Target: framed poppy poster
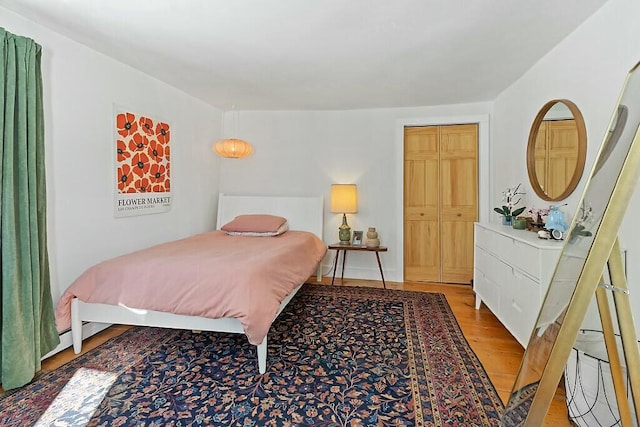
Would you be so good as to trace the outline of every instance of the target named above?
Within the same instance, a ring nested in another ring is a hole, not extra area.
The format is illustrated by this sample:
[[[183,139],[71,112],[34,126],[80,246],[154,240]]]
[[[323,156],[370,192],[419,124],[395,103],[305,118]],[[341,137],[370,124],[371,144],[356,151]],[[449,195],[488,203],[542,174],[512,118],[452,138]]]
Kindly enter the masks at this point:
[[[147,115],[134,113],[126,109],[115,107],[115,160],[116,178],[115,217],[123,217],[164,212],[170,210],[172,201],[170,178],[170,126],[167,122]]]

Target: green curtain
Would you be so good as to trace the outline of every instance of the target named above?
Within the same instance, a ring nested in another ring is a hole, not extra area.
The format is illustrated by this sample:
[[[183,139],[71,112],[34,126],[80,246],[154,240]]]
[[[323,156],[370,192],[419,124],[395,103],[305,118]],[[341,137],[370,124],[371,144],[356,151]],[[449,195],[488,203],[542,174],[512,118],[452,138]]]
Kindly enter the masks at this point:
[[[0,27],[0,157],[0,253],[2,265],[1,283],[0,366],[1,382],[4,389],[16,388],[28,383],[41,368],[40,360],[42,356],[53,349],[60,341],[56,332],[50,282],[46,235],[46,207],[44,145],[44,122],[42,99],[41,46],[28,38],[14,35]]]

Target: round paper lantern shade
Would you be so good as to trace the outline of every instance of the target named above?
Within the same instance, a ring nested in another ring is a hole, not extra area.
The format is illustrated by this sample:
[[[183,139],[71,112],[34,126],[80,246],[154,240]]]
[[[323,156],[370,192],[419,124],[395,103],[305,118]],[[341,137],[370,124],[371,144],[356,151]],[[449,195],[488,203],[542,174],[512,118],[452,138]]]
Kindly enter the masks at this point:
[[[213,149],[217,154],[223,157],[228,158],[244,158],[250,155],[253,151],[251,144],[243,140],[239,139],[232,138],[228,138],[219,141],[213,145]]]

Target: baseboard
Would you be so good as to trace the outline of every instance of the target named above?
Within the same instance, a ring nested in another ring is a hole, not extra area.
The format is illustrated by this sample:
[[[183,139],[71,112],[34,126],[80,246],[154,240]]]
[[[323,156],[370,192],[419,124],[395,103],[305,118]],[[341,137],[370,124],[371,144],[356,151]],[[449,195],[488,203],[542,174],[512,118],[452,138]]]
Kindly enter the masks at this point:
[[[68,348],[72,346],[73,343],[72,340],[71,330],[69,330],[64,332],[59,335],[60,339],[60,344],[55,348],[51,351],[42,357],[42,359],[47,358]],[[88,323],[83,324],[83,340],[102,331],[112,325],[110,324],[90,322],[86,322]]]
[[[346,265],[346,270],[344,274],[345,278],[356,279],[381,281],[381,275],[374,257],[372,267],[352,266]],[[383,264],[383,270],[385,281],[396,281],[396,271],[392,268],[386,269]],[[325,264],[323,267],[323,276],[331,278],[333,275],[333,264]],[[337,280],[341,277],[341,265],[338,265],[338,270],[335,276]]]

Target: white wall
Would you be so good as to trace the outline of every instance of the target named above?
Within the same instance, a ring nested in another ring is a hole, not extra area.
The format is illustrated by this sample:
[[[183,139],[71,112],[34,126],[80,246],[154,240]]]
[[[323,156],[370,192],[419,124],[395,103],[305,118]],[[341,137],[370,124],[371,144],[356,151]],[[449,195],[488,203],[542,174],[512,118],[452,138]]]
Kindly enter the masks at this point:
[[[529,184],[525,161],[527,140],[534,117],[542,106],[549,100],[564,98],[571,100],[580,108],[586,123],[588,138],[588,150],[585,172],[577,190],[564,203],[570,203],[565,209],[569,217],[574,213],[587,177],[605,133],[623,83],[629,70],[640,58],[637,36],[633,23],[640,13],[636,2],[625,0],[612,0],[534,66],[520,79],[496,99],[492,141],[496,161],[506,165],[495,170],[494,206],[499,203],[501,191],[511,185],[522,182],[526,188],[527,194],[524,200],[529,205],[542,207],[550,204],[538,198]]]
[[[494,164],[505,165],[496,169],[493,178],[493,205],[497,206],[500,200],[500,191],[507,187],[521,182],[526,185],[526,206],[546,207],[549,203],[538,199],[528,182],[525,160],[526,145],[531,124],[538,110],[550,99],[566,98],[575,102],[584,116],[588,137],[588,151],[585,172],[576,191],[566,201],[569,205],[563,209],[567,214],[568,221],[572,218],[606,131],[628,72],[640,59],[640,27],[637,23],[640,16],[640,3],[634,0],[611,0],[534,66],[520,79],[496,99],[492,127],[492,148]],[[628,268],[628,279],[631,287],[636,288],[640,280],[640,230],[635,223],[640,202],[639,189],[634,195],[620,234],[621,245],[627,250]],[[634,288],[631,296],[637,325],[640,317],[640,296]],[[593,309],[585,326],[599,327]]]
[[[402,123],[423,124],[450,123],[459,118],[463,123],[470,119],[483,119],[487,129],[491,103],[418,108],[339,111],[320,111],[236,112],[235,125],[226,125],[226,136],[237,136],[248,140],[254,145],[255,153],[246,159],[226,159],[222,161],[220,187],[222,192],[244,194],[323,195],[325,199],[325,221],[324,242],[337,243],[341,215],[330,212],[330,187],[332,183],[354,183],[358,185],[359,206],[356,214],[348,215],[348,222],[352,229],[366,231],[368,227],[376,227],[382,245],[389,247],[389,252],[381,255],[386,280],[400,281],[403,273],[401,236],[402,212]],[[345,277],[380,280],[380,276],[374,255],[369,253],[349,253]],[[325,274],[329,268],[334,252],[325,257]],[[488,152],[488,128],[484,142]],[[488,168],[480,168],[488,177]]]
[[[153,244],[214,228],[219,176],[219,159],[210,150],[211,142],[220,136],[221,112],[159,81],[4,9],[0,8],[0,25],[15,34],[30,37],[43,46],[42,63],[44,90],[49,248],[54,304],[70,283],[89,266],[102,260]],[[125,106],[135,112],[144,113],[167,120],[171,126],[171,169],[173,204],[171,211],[167,213],[115,219],[113,212],[114,186],[115,181],[113,123],[114,104]]]

